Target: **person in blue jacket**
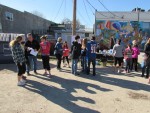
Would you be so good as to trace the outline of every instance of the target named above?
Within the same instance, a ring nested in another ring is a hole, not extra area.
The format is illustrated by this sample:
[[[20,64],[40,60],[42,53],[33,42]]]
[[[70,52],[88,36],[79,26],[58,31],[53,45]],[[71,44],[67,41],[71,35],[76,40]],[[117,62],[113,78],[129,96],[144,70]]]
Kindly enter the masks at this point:
[[[59,37],[55,46],[55,50],[54,53],[57,59],[57,69],[60,70],[61,68],[61,61],[63,53],[62,43],[60,42],[62,42],[62,38],[60,37]]]
[[[90,65],[92,61],[93,69],[93,76],[97,75],[96,74],[96,68],[95,70],[96,62],[96,50],[97,44],[95,40],[95,38],[96,37],[92,36],[91,41],[90,40],[87,44],[87,59],[88,63],[87,74],[90,74]]]

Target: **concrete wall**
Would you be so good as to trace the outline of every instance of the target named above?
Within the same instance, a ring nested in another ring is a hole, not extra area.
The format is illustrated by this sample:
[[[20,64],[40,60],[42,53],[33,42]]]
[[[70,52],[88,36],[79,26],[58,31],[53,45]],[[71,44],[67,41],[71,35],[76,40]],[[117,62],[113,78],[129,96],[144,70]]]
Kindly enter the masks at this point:
[[[26,34],[32,31],[33,30],[43,30],[48,29],[48,28],[52,22],[43,18],[37,16],[25,11],[26,12],[22,12],[5,6],[0,4],[0,22],[2,25],[2,32],[5,33],[17,33]],[[5,12],[9,12],[13,14],[13,21],[7,20],[6,19]]]

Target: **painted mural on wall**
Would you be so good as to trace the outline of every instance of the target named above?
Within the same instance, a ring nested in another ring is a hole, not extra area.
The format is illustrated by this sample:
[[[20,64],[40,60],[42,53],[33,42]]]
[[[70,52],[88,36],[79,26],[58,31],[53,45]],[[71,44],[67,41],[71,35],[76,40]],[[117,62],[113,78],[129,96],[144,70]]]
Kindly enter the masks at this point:
[[[113,21],[107,20],[109,21],[103,20],[96,20],[96,34],[97,40],[98,42],[102,40],[107,44],[108,43],[111,36],[113,36],[116,42],[117,39],[123,39],[121,40],[125,43],[132,43],[132,40],[136,40],[140,43],[142,39],[143,35],[142,37],[142,22],[132,21]]]

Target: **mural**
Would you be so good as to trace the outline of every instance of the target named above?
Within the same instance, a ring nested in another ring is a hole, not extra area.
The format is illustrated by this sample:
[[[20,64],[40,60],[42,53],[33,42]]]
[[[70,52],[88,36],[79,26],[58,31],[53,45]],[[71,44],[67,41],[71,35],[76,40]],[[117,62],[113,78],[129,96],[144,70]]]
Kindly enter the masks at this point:
[[[115,21],[107,20],[109,21],[103,20],[96,20],[96,30],[95,34],[97,38],[97,41],[101,41],[102,40],[106,43],[110,42],[108,41],[111,36],[112,36],[115,38],[115,42],[118,39],[122,39],[124,43],[131,43],[134,39],[139,41],[139,43],[142,39],[142,22],[132,21]]]

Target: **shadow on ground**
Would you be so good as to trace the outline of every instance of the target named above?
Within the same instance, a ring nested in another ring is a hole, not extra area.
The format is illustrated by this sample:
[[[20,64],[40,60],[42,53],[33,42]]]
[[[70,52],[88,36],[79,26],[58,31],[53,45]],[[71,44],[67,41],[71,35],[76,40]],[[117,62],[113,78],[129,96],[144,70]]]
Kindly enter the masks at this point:
[[[92,110],[92,109],[80,106],[74,103],[74,101],[79,101],[77,100],[84,101],[85,103],[94,104],[95,104],[95,101],[89,98],[85,97],[76,97],[71,94],[76,92],[76,89],[79,89],[91,94],[96,94],[96,93],[93,89],[101,91],[105,92],[112,91],[109,89],[103,88],[101,87],[90,83],[82,82],[74,80],[66,79],[56,76],[52,76],[52,79],[48,78],[38,75],[32,75],[33,77],[37,77],[37,78],[49,81],[52,83],[56,83],[61,85],[62,89],[60,89],[56,87],[47,85],[43,83],[31,80],[29,80],[27,85],[28,86],[24,87],[30,91],[37,93],[41,95],[50,101],[58,105],[59,105],[65,109],[71,112],[76,113],[99,113],[99,111]],[[91,87],[92,89],[88,89]]]

